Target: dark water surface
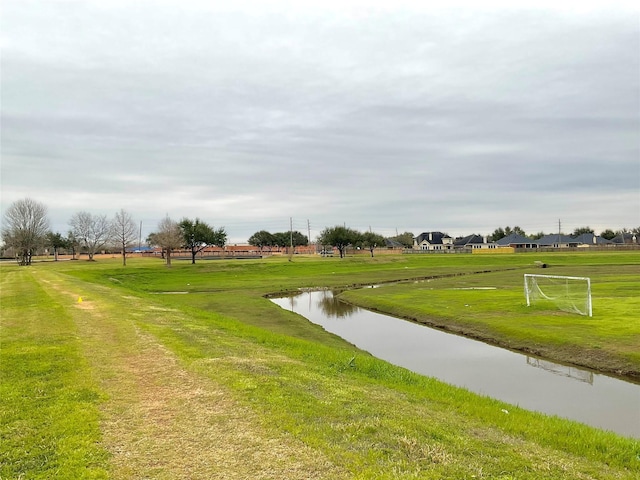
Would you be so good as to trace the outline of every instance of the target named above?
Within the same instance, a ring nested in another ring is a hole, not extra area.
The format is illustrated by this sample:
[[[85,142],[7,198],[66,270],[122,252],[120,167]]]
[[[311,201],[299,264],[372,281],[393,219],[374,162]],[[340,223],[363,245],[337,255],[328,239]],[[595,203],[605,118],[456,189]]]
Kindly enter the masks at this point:
[[[528,409],[571,419],[626,436],[640,438],[640,385],[624,381],[575,367],[566,366],[492,346],[475,340],[441,331],[393,317],[358,308],[335,299],[331,291],[314,291],[271,300],[281,307],[295,312],[375,356],[423,375],[434,377],[451,384]]]

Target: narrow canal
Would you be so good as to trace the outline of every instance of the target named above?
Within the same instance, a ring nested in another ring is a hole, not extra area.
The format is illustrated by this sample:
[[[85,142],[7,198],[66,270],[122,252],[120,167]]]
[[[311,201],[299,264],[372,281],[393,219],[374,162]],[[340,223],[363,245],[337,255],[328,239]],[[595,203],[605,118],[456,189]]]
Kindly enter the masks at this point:
[[[513,352],[464,337],[444,332],[397,318],[368,311],[339,301],[331,291],[313,291],[271,300],[282,307],[297,313],[377,357],[420,374],[437,378],[447,383],[463,387],[476,393],[498,399],[523,408],[570,419],[626,436],[640,438],[640,385],[584,370]]]

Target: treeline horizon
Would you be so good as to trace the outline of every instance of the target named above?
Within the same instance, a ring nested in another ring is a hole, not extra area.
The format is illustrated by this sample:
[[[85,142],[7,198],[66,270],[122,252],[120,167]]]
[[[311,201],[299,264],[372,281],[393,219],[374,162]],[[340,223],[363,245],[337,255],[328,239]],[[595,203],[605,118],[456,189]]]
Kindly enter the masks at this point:
[[[2,230],[2,251],[13,248],[23,264],[30,264],[30,258],[37,249],[52,248],[56,256],[59,249],[77,251],[84,250],[91,260],[96,252],[108,246],[122,251],[124,264],[126,264],[126,249],[142,243],[141,233],[131,214],[121,208],[111,220],[105,215],[94,215],[87,211],[78,211],[69,220],[70,228],[65,235],[49,228],[48,210],[46,205],[28,198],[14,202],[5,212]],[[248,244],[259,248],[301,246],[312,244],[330,245],[336,247],[342,253],[344,247],[355,245],[372,250],[385,245],[387,238],[406,248],[413,247],[416,234],[407,231],[393,236],[386,236],[370,231],[363,232],[343,226],[337,225],[323,229],[314,241],[296,230],[272,233],[266,230],[258,230],[247,239]],[[167,216],[157,224],[157,232],[153,232],[144,239],[145,246],[158,246],[169,252],[184,247],[191,251],[193,264],[197,253],[208,246],[223,246],[227,244],[228,235],[224,227],[215,228],[197,218],[193,220],[184,216],[178,223]],[[552,234],[566,235],[561,232],[527,234],[521,227],[497,227],[490,235],[475,234],[490,242],[495,242],[514,233],[535,240]],[[606,229],[599,233],[607,241],[626,234],[640,235],[640,226],[632,229]],[[569,235],[575,237],[584,234],[597,234],[588,226],[577,228]],[[468,236],[454,237],[460,240]]]

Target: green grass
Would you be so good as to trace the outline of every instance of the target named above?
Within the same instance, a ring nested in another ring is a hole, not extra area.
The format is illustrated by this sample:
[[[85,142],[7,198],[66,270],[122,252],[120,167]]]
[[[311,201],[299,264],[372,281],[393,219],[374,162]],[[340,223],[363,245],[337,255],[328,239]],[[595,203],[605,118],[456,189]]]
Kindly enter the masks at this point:
[[[92,381],[88,366],[80,351],[79,343],[69,317],[46,292],[33,280],[25,269],[8,271],[3,268],[1,297],[2,315],[1,336],[0,401],[0,478],[106,478],[107,454],[96,445],[100,438],[98,405],[103,397]]]
[[[473,292],[473,305],[481,305],[486,291],[454,291],[445,286],[491,279],[506,294],[479,307],[477,324],[489,324],[497,303],[524,316],[521,297],[511,306],[510,289],[537,257],[525,255],[491,256],[422,256],[409,257],[326,259],[307,258],[201,262],[194,266],[177,261],[171,270],[156,262],[131,259],[124,269],[116,261],[49,263],[26,269],[2,266],[2,388],[14,393],[10,403],[21,412],[3,416],[2,478],[46,478],[53,468],[48,460],[23,466],[20,452],[33,449],[41,441],[52,446],[68,435],[80,438],[93,448],[60,451],[55,462],[90,466],[98,477],[110,471],[107,452],[98,448],[97,406],[126,401],[102,381],[99,390],[89,379],[100,376],[103,362],[129,355],[130,331],[144,331],[179,358],[183,367],[198,377],[223,385],[238,403],[255,412],[262,427],[273,436],[293,438],[329,459],[344,474],[316,472],[316,478],[498,478],[538,479],[579,478],[636,478],[640,473],[640,442],[561,419],[547,417],[466,392],[376,359],[305,320],[270,303],[262,295],[316,286],[339,287],[489,270],[497,272],[435,280],[424,284],[391,286],[362,292],[384,292],[399,301],[420,297],[422,287],[437,283],[435,299],[443,307],[458,308],[461,292]],[[41,288],[55,281],[63,291],[75,292],[100,312],[99,322],[108,334],[113,327],[113,341],[103,345],[93,344],[77,326],[87,318],[69,313],[72,306],[48,294]],[[14,375],[16,361],[6,363],[17,347],[5,350],[5,338],[32,351],[48,365],[61,362],[62,371],[42,370],[40,380],[50,383],[52,394],[38,405],[27,377]],[[543,258],[554,268],[597,268],[618,265],[610,274],[619,278],[619,269],[634,268],[637,256],[618,255],[604,256],[584,255]],[[50,422],[55,428],[42,430],[40,440],[18,433],[26,421],[36,426]],[[634,290],[632,278],[606,290],[611,297]],[[543,328],[552,328],[556,316],[535,312]],[[63,355],[50,356],[52,337],[66,346]],[[71,392],[85,392],[91,401],[79,401]],[[88,350],[105,361],[83,359]],[[601,344],[620,339],[602,334]],[[186,290],[189,295],[158,294]],[[81,425],[72,418],[92,417]],[[30,311],[30,321],[23,320],[23,311]],[[390,300],[386,308],[397,308],[397,303]],[[64,399],[62,411],[55,408]],[[66,477],[82,478],[86,473]]]

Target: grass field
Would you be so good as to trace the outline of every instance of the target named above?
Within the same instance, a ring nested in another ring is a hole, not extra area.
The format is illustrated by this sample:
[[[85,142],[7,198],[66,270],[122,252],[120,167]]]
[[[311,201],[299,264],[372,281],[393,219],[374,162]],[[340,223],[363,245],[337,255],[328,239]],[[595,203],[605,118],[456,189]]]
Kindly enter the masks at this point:
[[[503,479],[636,478],[640,475],[640,442],[564,420],[547,417],[475,395],[377,360],[303,319],[272,304],[263,295],[310,287],[337,287],[436,277],[427,283],[397,285],[342,293],[352,301],[423,320],[438,319],[449,328],[476,330],[500,342],[519,342],[526,348],[556,352],[596,352],[637,372],[640,326],[627,317],[638,311],[640,255],[619,253],[598,255],[412,256],[381,258],[305,258],[199,262],[196,266],[178,262],[168,270],[156,260],[131,259],[125,269],[114,261],[41,263],[31,267],[1,266],[0,394],[0,478],[345,478],[499,478]],[[583,272],[592,276],[596,327],[585,318],[523,307],[522,274],[532,270],[533,260],[546,261],[555,275]],[[450,290],[455,286],[489,284],[498,290]],[[489,299],[486,292],[501,293]]]

